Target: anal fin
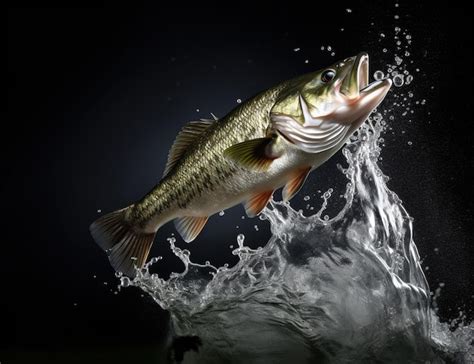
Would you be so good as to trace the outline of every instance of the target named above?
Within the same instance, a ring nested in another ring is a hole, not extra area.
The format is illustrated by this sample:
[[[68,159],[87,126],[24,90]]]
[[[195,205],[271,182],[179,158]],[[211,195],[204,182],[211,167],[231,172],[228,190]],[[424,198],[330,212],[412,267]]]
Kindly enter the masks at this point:
[[[194,240],[199,234],[202,230],[208,220],[208,216],[203,217],[189,216],[181,217],[175,219],[174,223],[177,230],[183,239],[188,243]]]
[[[306,168],[297,170],[292,176],[292,178],[288,181],[284,187],[282,194],[283,200],[286,201],[290,200],[299,190],[304,183],[308,175],[311,170],[311,166]]]
[[[249,217],[253,217],[259,214],[266,206],[268,202],[271,198],[274,190],[270,190],[252,195],[245,203],[244,205],[246,212]]]

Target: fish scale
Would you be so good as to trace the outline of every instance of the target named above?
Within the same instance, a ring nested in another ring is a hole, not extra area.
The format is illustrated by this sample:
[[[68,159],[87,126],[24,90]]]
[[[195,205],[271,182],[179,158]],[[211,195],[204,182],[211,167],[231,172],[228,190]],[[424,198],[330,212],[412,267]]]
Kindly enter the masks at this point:
[[[269,111],[282,87],[280,86],[255,97],[253,100],[238,107],[226,117],[217,121],[206,130],[203,136],[197,140],[195,144],[189,146],[189,150],[173,169],[171,174],[164,179],[147,195],[140,202],[136,204],[132,215],[138,224],[143,225],[147,223],[151,217],[162,213],[167,209],[178,208],[185,209],[189,202],[200,196],[203,191],[216,189],[234,174],[243,170],[224,156],[224,151],[229,147],[245,140],[263,137],[270,124]]]

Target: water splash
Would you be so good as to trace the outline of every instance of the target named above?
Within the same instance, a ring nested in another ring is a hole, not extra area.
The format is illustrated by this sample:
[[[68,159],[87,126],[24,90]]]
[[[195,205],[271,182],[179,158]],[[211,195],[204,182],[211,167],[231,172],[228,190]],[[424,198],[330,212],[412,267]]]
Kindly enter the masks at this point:
[[[148,271],[149,265],[142,269],[133,281],[122,277],[122,286],[134,285],[143,289],[163,308],[171,311],[176,331],[180,334],[196,334],[205,342],[197,363],[209,363],[230,360],[234,362],[285,362],[291,358],[335,363],[364,362],[375,360],[390,363],[429,361],[436,362],[444,357],[473,358],[473,353],[468,338],[474,327],[465,326],[452,333],[447,325],[441,324],[430,308],[429,288],[420,265],[420,260],[413,238],[413,222],[397,195],[386,186],[387,179],[377,164],[380,153],[380,138],[384,128],[382,119],[371,117],[343,150],[348,165],[342,171],[347,179],[344,207],[332,218],[322,216],[334,191],[328,190],[323,196],[323,204],[318,212],[310,216],[294,210],[288,203],[272,201],[261,217],[270,223],[272,237],[263,248],[253,249],[245,246],[242,233],[237,236],[238,247],[232,251],[240,259],[234,267],[216,267],[209,263],[199,264],[191,262],[190,252],[176,246],[174,237],[168,240],[172,250],[185,266],[183,273],[173,273],[167,281]]]
[[[403,108],[402,118],[412,111],[412,95],[400,89],[392,95],[390,106],[373,114],[342,151],[348,165],[339,169],[347,181],[344,193],[345,204],[332,218],[325,214],[334,192],[331,188],[322,195],[323,203],[317,212],[308,216],[292,208],[288,203],[272,201],[260,217],[270,224],[272,236],[264,247],[255,249],[246,246],[244,234],[237,235],[237,246],[232,253],[239,258],[237,265],[217,267],[208,262],[199,264],[192,261],[188,250],[179,248],[174,238],[167,239],[172,251],[183,262],[183,273],[174,273],[166,280],[149,271],[150,266],[159,262],[157,257],[138,272],[135,278],[120,277],[122,287],[137,286],[150,295],[162,308],[170,311],[175,332],[179,335],[198,335],[204,343],[199,354],[186,354],[187,363],[302,363],[306,362],[335,363],[415,363],[474,362],[472,343],[474,324],[464,324],[463,318],[451,323],[441,323],[431,306],[430,292],[413,238],[413,222],[397,195],[387,187],[388,178],[378,166],[384,134],[390,128],[384,119],[393,119],[393,107]],[[375,71],[375,78],[391,77],[405,87],[414,80],[408,69],[411,35],[395,27],[395,46],[397,54],[385,72]]]

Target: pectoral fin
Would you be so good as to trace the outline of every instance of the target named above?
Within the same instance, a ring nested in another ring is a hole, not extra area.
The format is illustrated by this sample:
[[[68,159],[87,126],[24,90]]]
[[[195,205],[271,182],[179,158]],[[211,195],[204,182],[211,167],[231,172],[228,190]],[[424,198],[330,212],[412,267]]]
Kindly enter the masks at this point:
[[[202,230],[206,223],[209,217],[186,216],[175,219],[175,226],[177,230],[183,239],[188,243],[194,240],[199,234]]]
[[[306,168],[298,170],[293,174],[291,179],[288,181],[284,187],[282,194],[284,202],[285,201],[287,201],[291,199],[299,190],[304,183],[311,169],[311,167]]]
[[[239,143],[227,148],[224,152],[225,156],[242,166],[248,169],[260,171],[267,171],[274,159],[278,158],[281,154],[275,147],[276,138],[266,137],[264,138],[259,138]]]
[[[253,195],[246,201],[244,205],[246,212],[249,217],[253,217],[259,214],[266,206],[268,202],[272,196],[273,192],[272,190],[268,191],[267,191]]]

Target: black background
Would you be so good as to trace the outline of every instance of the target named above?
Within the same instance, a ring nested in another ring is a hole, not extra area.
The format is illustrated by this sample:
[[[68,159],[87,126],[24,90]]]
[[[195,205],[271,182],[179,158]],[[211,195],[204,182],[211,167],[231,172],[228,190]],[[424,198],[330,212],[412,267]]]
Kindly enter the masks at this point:
[[[115,295],[117,282],[105,256],[89,237],[88,226],[99,214],[128,205],[149,190],[159,179],[173,138],[185,122],[214,113],[220,117],[236,106],[236,98],[244,99],[285,79],[331,64],[335,60],[366,50],[372,55],[373,71],[391,59],[382,53],[378,33],[392,34],[395,24],[407,29],[413,35],[412,68],[420,67],[413,86],[415,98],[428,100],[424,108],[418,108],[412,124],[401,118],[393,125],[396,136],[388,137],[381,167],[391,178],[388,186],[400,196],[415,222],[415,237],[431,288],[447,283],[439,300],[442,318],[455,318],[460,307],[472,316],[472,269],[473,199],[471,174],[473,169],[472,94],[472,27],[470,11],[461,7],[438,8],[428,3],[377,2],[366,4],[351,2],[273,4],[261,9],[235,1],[223,7],[202,5],[192,9],[183,4],[164,8],[91,8],[87,9],[11,8],[8,12],[8,108],[2,124],[3,193],[6,198],[2,264],[5,285],[2,294],[5,357],[16,354],[18,362],[146,362],[167,332],[167,314],[133,287]],[[239,205],[220,219],[212,217],[203,233],[190,247],[196,261],[230,262],[229,247],[238,232],[248,232],[256,245],[265,242],[265,233],[252,231],[253,221],[246,221],[237,229],[243,210]],[[152,252],[166,258],[159,270],[164,275],[177,265],[164,241],[174,230],[170,223],[160,231]],[[331,161],[305,188],[307,192],[331,187],[336,161]],[[331,44],[336,50],[336,58],[320,50],[320,46]],[[14,327],[8,332],[4,323],[14,320]]]

